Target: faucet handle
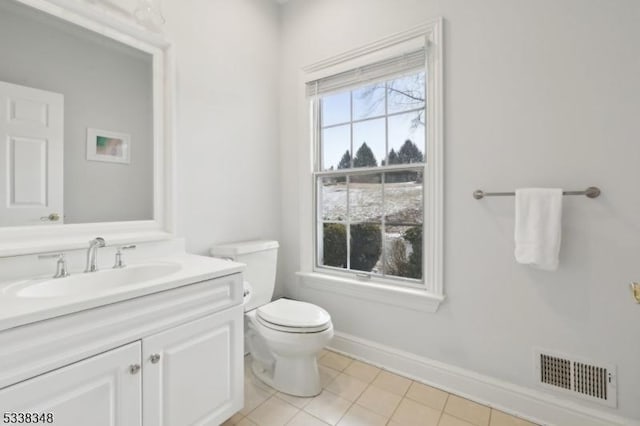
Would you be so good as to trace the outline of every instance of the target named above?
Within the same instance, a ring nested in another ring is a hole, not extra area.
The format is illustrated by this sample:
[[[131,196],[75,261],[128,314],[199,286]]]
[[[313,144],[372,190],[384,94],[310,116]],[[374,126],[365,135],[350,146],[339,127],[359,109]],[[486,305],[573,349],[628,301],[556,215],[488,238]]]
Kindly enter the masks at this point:
[[[105,247],[106,243],[103,237],[97,237],[90,241],[89,242],[90,246]]]
[[[69,276],[70,274],[67,267],[65,255],[64,253],[55,253],[51,254],[45,254],[37,256],[40,259],[44,259],[57,258],[56,272],[53,278],[63,278]]]
[[[115,256],[115,263],[113,267],[115,269],[122,268],[126,266],[123,261],[122,258],[122,251],[127,250],[135,249],[137,245],[131,245],[121,246],[117,247],[117,250]]]

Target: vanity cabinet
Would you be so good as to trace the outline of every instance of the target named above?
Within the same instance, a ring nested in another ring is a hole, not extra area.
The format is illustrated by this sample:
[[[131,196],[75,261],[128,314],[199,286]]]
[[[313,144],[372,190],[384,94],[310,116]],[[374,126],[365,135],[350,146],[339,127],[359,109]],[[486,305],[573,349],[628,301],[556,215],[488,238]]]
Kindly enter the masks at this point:
[[[142,346],[140,342],[135,342],[118,348],[0,390],[0,406],[1,424],[11,424],[11,417],[16,415],[14,424],[29,423],[62,425],[67,426],[82,425],[109,426],[113,425],[130,426],[140,425],[142,411],[141,400],[142,379],[140,374],[131,374],[130,367],[139,364]],[[38,416],[38,422],[28,418],[21,421],[20,416]]]
[[[243,322],[242,289],[240,273],[137,298],[0,332],[0,412],[33,413],[53,413],[54,425],[67,426],[101,425],[136,426],[155,426],[218,425],[243,407]]]
[[[177,327],[142,340],[143,366],[143,417],[145,426],[218,425],[235,413],[229,409],[234,400],[242,400],[243,383],[232,380],[236,374],[242,375],[242,366],[241,337],[243,310],[240,305],[237,308]]]

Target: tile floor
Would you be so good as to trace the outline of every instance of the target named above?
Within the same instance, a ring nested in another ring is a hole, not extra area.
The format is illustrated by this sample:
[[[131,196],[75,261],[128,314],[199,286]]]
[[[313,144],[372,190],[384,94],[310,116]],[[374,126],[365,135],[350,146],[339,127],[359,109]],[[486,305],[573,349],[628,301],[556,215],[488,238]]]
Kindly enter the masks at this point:
[[[532,423],[392,373],[366,363],[324,349],[318,358],[323,391],[314,398],[299,398],[277,392],[256,379],[250,371],[248,356],[245,360],[245,407],[222,425],[253,426],[324,426],[328,425],[349,426],[375,426],[379,425],[400,426],[534,426]]]

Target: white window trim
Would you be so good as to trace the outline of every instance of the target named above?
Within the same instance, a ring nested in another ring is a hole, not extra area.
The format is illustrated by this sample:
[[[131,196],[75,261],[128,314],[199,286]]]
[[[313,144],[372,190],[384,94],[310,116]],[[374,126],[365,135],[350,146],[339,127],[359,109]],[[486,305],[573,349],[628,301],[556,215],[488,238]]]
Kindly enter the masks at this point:
[[[299,284],[304,288],[338,293],[357,298],[395,305],[426,312],[435,312],[444,299],[443,282],[443,58],[443,21],[441,17],[418,26],[302,68],[300,75],[299,111],[309,111],[300,132],[301,141],[313,141],[313,119],[305,93],[305,83],[404,52],[418,43],[423,43],[427,48],[427,97],[426,160],[424,186],[425,197],[423,233],[425,241],[423,262],[425,289],[417,289],[385,284],[374,279],[361,280],[315,270],[314,246],[315,242],[314,162],[314,148],[311,143],[300,144],[300,176],[305,176],[300,181],[299,191],[300,199],[300,261]]]

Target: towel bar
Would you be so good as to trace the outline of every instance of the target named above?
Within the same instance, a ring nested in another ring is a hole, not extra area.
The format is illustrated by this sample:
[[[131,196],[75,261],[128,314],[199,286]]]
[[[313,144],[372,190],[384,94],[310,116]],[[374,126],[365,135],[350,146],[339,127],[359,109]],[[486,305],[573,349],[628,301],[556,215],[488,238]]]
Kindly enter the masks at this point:
[[[596,198],[601,194],[601,190],[597,187],[592,186],[583,191],[563,191],[563,195],[584,195],[590,198]],[[515,192],[485,192],[481,190],[477,190],[473,192],[473,197],[477,200],[481,199],[488,196],[515,196]]]

